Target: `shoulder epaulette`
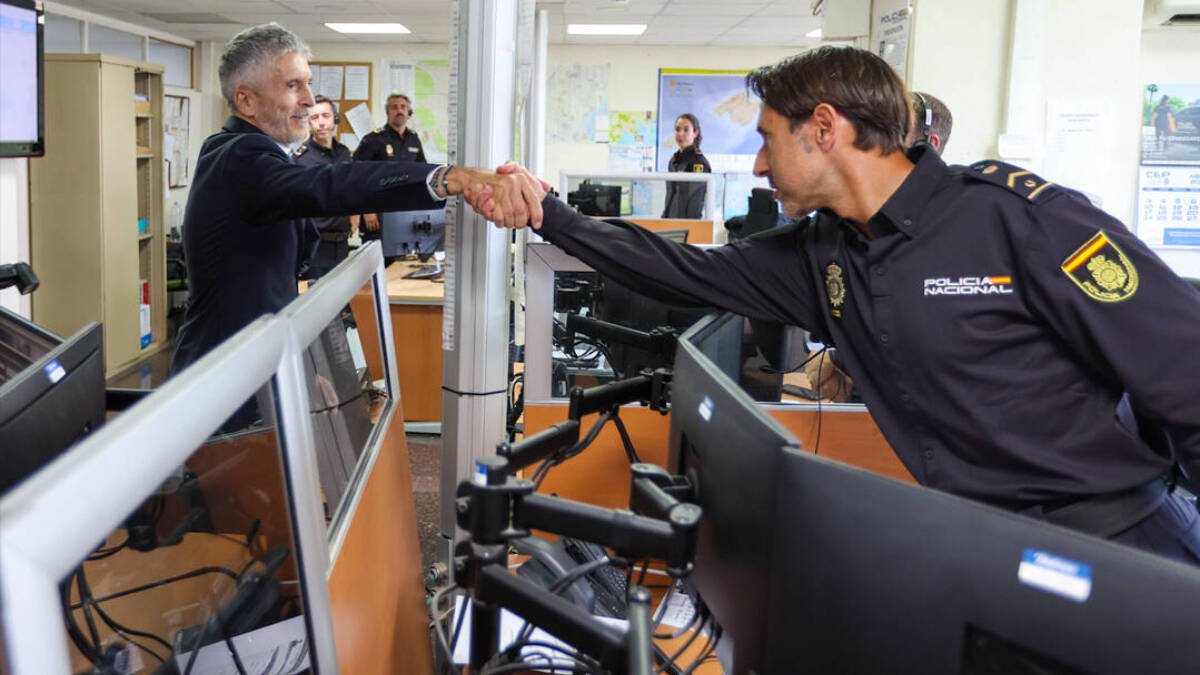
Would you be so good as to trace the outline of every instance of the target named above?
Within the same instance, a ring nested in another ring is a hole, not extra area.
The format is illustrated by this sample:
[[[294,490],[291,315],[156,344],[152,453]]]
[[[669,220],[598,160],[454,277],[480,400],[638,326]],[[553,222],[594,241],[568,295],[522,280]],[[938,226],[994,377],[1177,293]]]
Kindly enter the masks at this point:
[[[304,154],[308,149],[308,144],[306,143],[299,146],[295,149],[293,154],[298,157]]]
[[[986,160],[971,164],[965,176],[1005,188],[1025,199],[1036,203],[1055,194],[1055,184],[1044,179],[1029,171],[1013,165],[993,160]]]

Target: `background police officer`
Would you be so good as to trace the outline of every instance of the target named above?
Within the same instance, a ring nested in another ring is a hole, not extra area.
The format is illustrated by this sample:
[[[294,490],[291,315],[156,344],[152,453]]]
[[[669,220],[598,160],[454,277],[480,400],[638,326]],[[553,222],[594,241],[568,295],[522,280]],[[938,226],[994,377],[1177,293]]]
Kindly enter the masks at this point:
[[[387,124],[365,135],[361,140],[353,155],[355,160],[410,161],[425,163],[426,159],[420,139],[416,132],[406,127],[413,111],[410,99],[407,95],[394,91],[388,97],[386,103]],[[367,240],[380,238],[380,223],[378,213],[364,213],[362,239]]]
[[[308,141],[300,145],[295,152],[295,163],[304,166],[321,166],[352,161],[350,150],[336,138],[336,130],[341,118],[333,101],[322,95],[316,95],[312,106],[309,110],[310,137]],[[312,219],[319,232],[320,240],[308,270],[301,278],[317,280],[347,257],[349,252],[348,239],[358,226],[360,215],[317,217]]]

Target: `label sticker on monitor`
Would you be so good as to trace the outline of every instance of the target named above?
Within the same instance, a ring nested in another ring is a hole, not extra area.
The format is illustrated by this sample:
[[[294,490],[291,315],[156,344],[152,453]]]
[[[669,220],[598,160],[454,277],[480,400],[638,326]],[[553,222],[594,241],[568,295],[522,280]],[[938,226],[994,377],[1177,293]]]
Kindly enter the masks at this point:
[[[710,421],[713,413],[714,405],[712,401],[708,396],[704,396],[700,402],[697,411],[701,418],[706,422]]]
[[[479,462],[476,462],[473,474],[473,484],[481,486],[487,486],[488,472],[487,466]]]
[[[43,370],[51,384],[57,384],[67,373],[57,360],[52,360],[44,366]]]
[[[1092,587],[1092,571],[1090,565],[1035,549],[1029,548],[1024,550],[1018,572],[1018,578],[1021,583],[1065,598],[1077,602],[1084,602],[1089,598]]]

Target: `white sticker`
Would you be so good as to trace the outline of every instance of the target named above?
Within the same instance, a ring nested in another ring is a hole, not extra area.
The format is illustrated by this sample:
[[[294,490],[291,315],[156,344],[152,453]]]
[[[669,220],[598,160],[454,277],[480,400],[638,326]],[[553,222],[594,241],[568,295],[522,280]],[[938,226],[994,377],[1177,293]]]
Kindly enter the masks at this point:
[[[1092,571],[1090,565],[1058,556],[1032,548],[1024,550],[1018,573],[1018,579],[1023,584],[1081,603],[1089,598],[1092,587]]]
[[[43,370],[51,384],[57,384],[67,373],[57,360],[53,360],[44,366]]]
[[[473,483],[480,486],[487,486],[487,477],[488,473],[486,465],[476,462],[473,477]]]
[[[710,421],[713,414],[714,408],[713,402],[708,396],[704,396],[698,406],[698,413],[705,422]]]

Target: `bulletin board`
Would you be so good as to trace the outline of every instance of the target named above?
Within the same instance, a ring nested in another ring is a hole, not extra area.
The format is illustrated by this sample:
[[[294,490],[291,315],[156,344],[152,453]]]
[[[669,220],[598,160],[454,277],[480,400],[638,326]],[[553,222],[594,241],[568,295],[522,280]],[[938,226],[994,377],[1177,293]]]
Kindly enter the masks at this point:
[[[346,112],[365,102],[369,111],[374,114],[373,100],[371,93],[373,78],[373,65],[369,62],[335,61],[311,61],[309,65],[312,71],[312,88],[314,95],[321,94],[336,102],[338,110],[341,114],[341,121],[337,128],[337,134],[340,139],[343,134],[355,134],[347,118]]]

